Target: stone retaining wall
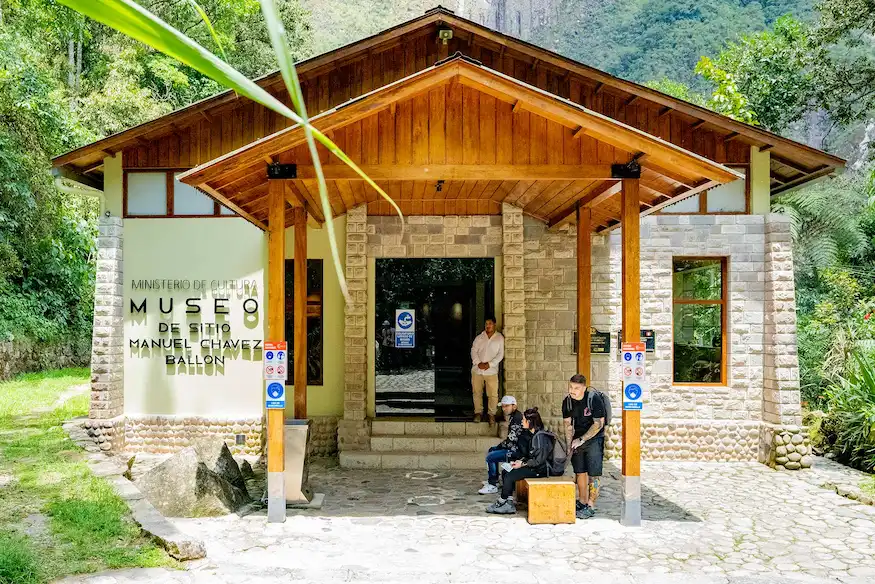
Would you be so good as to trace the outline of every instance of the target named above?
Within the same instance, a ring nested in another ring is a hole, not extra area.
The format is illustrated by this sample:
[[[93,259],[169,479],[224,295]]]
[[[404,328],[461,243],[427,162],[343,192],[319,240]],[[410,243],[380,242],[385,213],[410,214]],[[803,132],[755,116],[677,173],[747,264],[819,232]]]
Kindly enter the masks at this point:
[[[0,342],[0,381],[8,380],[20,374],[24,373],[71,367],[86,367],[90,362],[90,346],[87,342],[73,343],[64,343],[51,345],[25,341]]]

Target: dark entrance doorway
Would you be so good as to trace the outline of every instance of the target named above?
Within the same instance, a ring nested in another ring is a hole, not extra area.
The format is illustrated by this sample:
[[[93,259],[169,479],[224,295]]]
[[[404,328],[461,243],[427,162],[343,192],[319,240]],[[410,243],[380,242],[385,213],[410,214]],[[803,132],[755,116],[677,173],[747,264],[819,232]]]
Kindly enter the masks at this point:
[[[470,350],[474,337],[482,330],[484,319],[494,313],[494,260],[490,258],[465,259],[442,258],[438,259],[377,259],[376,264],[376,416],[411,416],[432,417],[440,421],[468,420],[473,413],[470,377],[471,365]],[[395,348],[396,313],[398,309],[415,310],[415,346],[411,348]]]

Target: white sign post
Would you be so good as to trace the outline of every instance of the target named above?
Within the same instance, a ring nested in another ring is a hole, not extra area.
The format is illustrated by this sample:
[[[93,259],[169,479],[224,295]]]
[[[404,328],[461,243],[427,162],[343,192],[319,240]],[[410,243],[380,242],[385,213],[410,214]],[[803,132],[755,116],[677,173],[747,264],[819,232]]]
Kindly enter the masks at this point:
[[[621,363],[623,387],[623,410],[642,410],[643,402],[643,392],[647,386],[646,371],[646,343],[623,343],[621,349]]]
[[[415,348],[415,310],[411,309],[397,309],[395,321],[395,348]]]
[[[265,403],[267,409],[285,409],[285,384],[288,374],[288,361],[287,344],[284,340],[280,342],[264,342],[264,349],[263,371],[266,384],[266,394]]]

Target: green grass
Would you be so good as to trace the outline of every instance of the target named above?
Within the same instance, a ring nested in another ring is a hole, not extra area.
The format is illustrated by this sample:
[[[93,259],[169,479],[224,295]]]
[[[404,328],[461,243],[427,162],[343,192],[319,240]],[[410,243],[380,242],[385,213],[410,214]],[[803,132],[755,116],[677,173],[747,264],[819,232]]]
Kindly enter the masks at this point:
[[[45,373],[26,375],[0,385],[0,477],[13,477],[13,481],[0,488],[0,584],[40,584],[66,575],[127,567],[147,567],[175,565],[166,553],[144,537],[132,520],[126,505],[104,480],[93,476],[87,467],[82,450],[69,440],[61,427],[64,420],[87,414],[88,393],[73,398],[56,409],[33,415],[34,410],[49,410],[56,402],[59,395],[72,386],[87,383],[89,372],[84,369],[69,369]]]
[[[863,480],[860,485],[861,489],[866,493],[871,496],[875,497],[875,476],[873,476]]]

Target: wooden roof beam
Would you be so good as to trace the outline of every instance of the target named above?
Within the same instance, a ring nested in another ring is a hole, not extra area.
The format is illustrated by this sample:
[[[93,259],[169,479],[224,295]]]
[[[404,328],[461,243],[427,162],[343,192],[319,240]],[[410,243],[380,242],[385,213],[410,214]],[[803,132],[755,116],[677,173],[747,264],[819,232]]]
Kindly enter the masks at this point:
[[[267,227],[265,223],[257,219],[251,214],[243,209],[239,206],[231,201],[225,196],[207,185],[199,185],[196,187],[209,195],[215,200],[229,209],[235,212],[252,223],[261,230],[266,231]]]
[[[548,228],[556,227],[569,220],[574,216],[577,207],[596,207],[613,196],[619,193],[621,189],[622,181],[616,180],[607,180],[598,184],[594,187],[581,193],[578,198],[572,201],[568,204],[560,211],[551,217],[548,223]]]
[[[759,147],[759,152],[766,152],[774,148],[774,144],[763,144],[765,145]]]
[[[775,154],[771,154],[771,160],[788,167],[804,175],[811,174],[822,170],[828,167],[825,165],[813,169],[807,168],[798,163],[787,159]]]
[[[513,108],[513,113],[517,113],[521,111],[522,111],[523,107],[522,101],[517,99],[514,103]]]
[[[835,168],[830,166],[825,166],[819,170],[801,176],[787,182],[780,186],[772,190],[771,194],[776,195],[796,187],[809,181],[826,176],[834,172]]]
[[[741,135],[737,132],[732,132],[728,134],[723,138],[724,143],[728,143],[734,140],[740,136]]]
[[[661,118],[673,111],[673,108],[666,106],[661,109],[658,114],[658,118],[662,119]]]
[[[611,164],[594,164],[560,165],[555,164],[531,165],[498,164],[490,165],[453,165],[360,165],[361,170],[374,180],[404,180],[408,181],[459,180],[608,180],[615,178]],[[326,180],[344,180],[357,181],[364,179],[348,166],[343,164],[331,164],[321,166]],[[315,168],[311,165],[297,165],[297,180],[316,179]]]
[[[640,97],[639,95],[635,95],[633,94],[630,98],[626,100],[625,104],[626,106],[630,106],[634,104]]]
[[[287,183],[284,186],[284,193],[286,200],[291,207],[296,207],[303,208],[307,214],[308,226],[315,229],[320,229],[325,218],[319,219],[309,202],[302,198],[296,189],[293,189],[289,181],[283,181]],[[318,216],[321,217],[321,212]]]
[[[692,124],[690,127],[691,130],[695,130],[702,126],[706,123],[706,121],[700,119]]]

